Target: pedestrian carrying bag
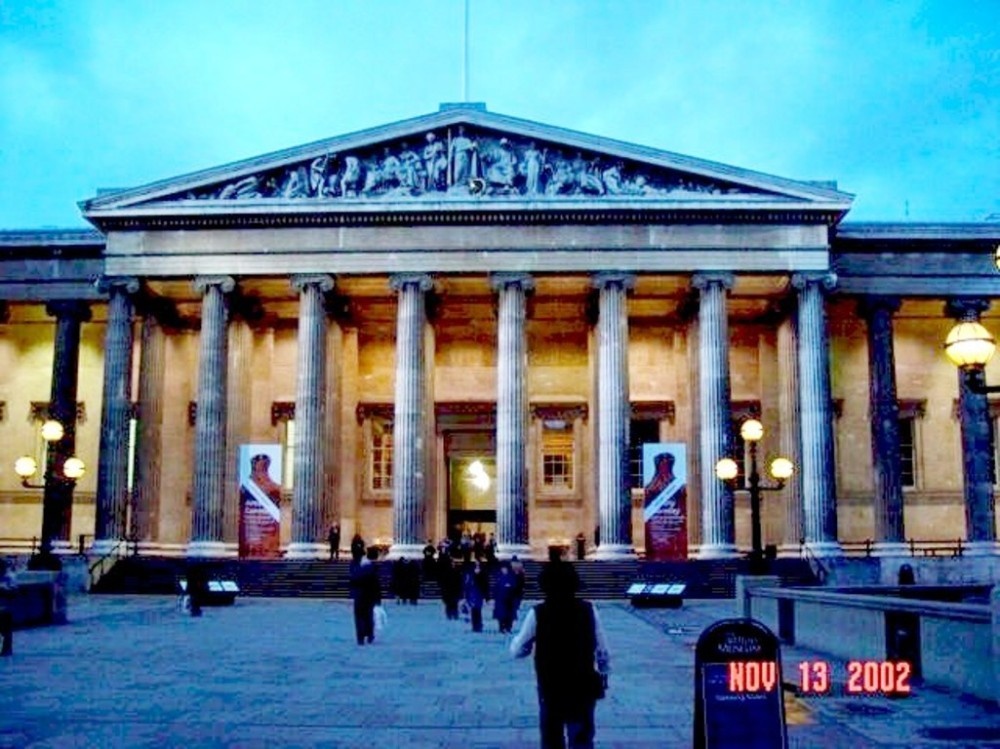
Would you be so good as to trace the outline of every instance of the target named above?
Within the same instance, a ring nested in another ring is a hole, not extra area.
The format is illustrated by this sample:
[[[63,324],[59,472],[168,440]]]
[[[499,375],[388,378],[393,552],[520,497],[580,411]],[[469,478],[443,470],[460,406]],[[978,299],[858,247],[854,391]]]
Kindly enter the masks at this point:
[[[382,634],[386,630],[387,624],[387,613],[382,605],[378,605],[373,608],[374,628],[376,634]]]

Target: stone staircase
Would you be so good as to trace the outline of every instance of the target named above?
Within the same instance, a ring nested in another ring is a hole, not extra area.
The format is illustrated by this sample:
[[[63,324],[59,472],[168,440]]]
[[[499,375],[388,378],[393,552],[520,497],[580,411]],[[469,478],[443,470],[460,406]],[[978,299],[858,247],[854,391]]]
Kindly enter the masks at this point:
[[[725,598],[734,596],[735,575],[748,573],[748,562],[742,559],[694,560],[674,562],[606,561],[573,562],[581,581],[581,595],[592,600],[622,600],[629,585],[637,581],[660,582],[681,582],[688,585],[684,598]],[[334,598],[348,598],[349,563],[345,560],[336,561],[302,560],[224,560],[205,562],[211,578],[237,580],[243,596]],[[121,559],[99,580],[92,593],[171,594],[177,592],[176,580],[184,575],[187,561],[182,558],[135,556]],[[772,573],[780,576],[784,585],[814,585],[816,581],[806,560],[780,559],[773,562]],[[525,560],[526,584],[526,599],[539,599],[538,576],[543,563]],[[439,599],[439,587],[434,579],[421,579],[421,598]],[[378,563],[383,592],[389,590],[391,563]]]

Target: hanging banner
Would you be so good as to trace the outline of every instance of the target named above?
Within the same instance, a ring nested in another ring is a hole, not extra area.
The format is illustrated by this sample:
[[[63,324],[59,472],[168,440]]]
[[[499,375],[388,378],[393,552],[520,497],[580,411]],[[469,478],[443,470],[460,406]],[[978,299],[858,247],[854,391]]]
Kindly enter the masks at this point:
[[[252,444],[240,446],[238,471],[240,492],[239,554],[241,558],[280,558],[280,548],[281,454],[281,446],[277,444]]]
[[[686,488],[687,468],[685,443],[647,443],[642,446],[644,490],[644,517],[646,558],[653,561],[672,560],[685,560],[687,556],[687,531]]]

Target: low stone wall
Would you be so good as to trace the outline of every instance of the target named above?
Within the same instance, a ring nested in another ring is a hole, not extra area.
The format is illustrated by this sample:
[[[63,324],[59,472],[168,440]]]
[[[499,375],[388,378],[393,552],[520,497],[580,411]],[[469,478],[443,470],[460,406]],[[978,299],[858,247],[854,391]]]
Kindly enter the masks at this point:
[[[10,598],[5,603],[11,612],[14,629],[27,627],[54,624],[64,624],[67,620],[67,575],[61,572],[31,571],[23,571],[15,575],[17,586]]]
[[[748,587],[737,606],[776,632],[785,641],[845,660],[911,660],[925,683],[951,688],[980,698],[1000,701],[1000,593],[994,588],[991,605],[934,602],[877,595],[807,589]]]

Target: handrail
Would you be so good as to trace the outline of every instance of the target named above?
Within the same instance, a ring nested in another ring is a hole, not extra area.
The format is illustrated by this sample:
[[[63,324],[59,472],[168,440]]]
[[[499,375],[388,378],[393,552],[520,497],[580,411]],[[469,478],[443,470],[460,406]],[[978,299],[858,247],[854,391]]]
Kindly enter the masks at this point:
[[[806,559],[813,573],[821,585],[824,584],[829,574],[828,570],[820,559],[805,542],[804,539],[800,539],[800,555]]]
[[[906,552],[910,557],[929,556],[950,556],[954,558],[963,557],[965,543],[962,539],[948,540],[934,540],[909,538],[905,542]],[[859,556],[870,557],[874,555],[876,542],[871,539],[867,539],[863,541],[841,541],[841,548],[846,556]]]
[[[109,551],[100,557],[93,563],[88,566],[89,582],[89,590],[93,590],[102,577],[108,572],[121,557],[127,554],[128,550],[128,539],[120,539],[113,545]]]

